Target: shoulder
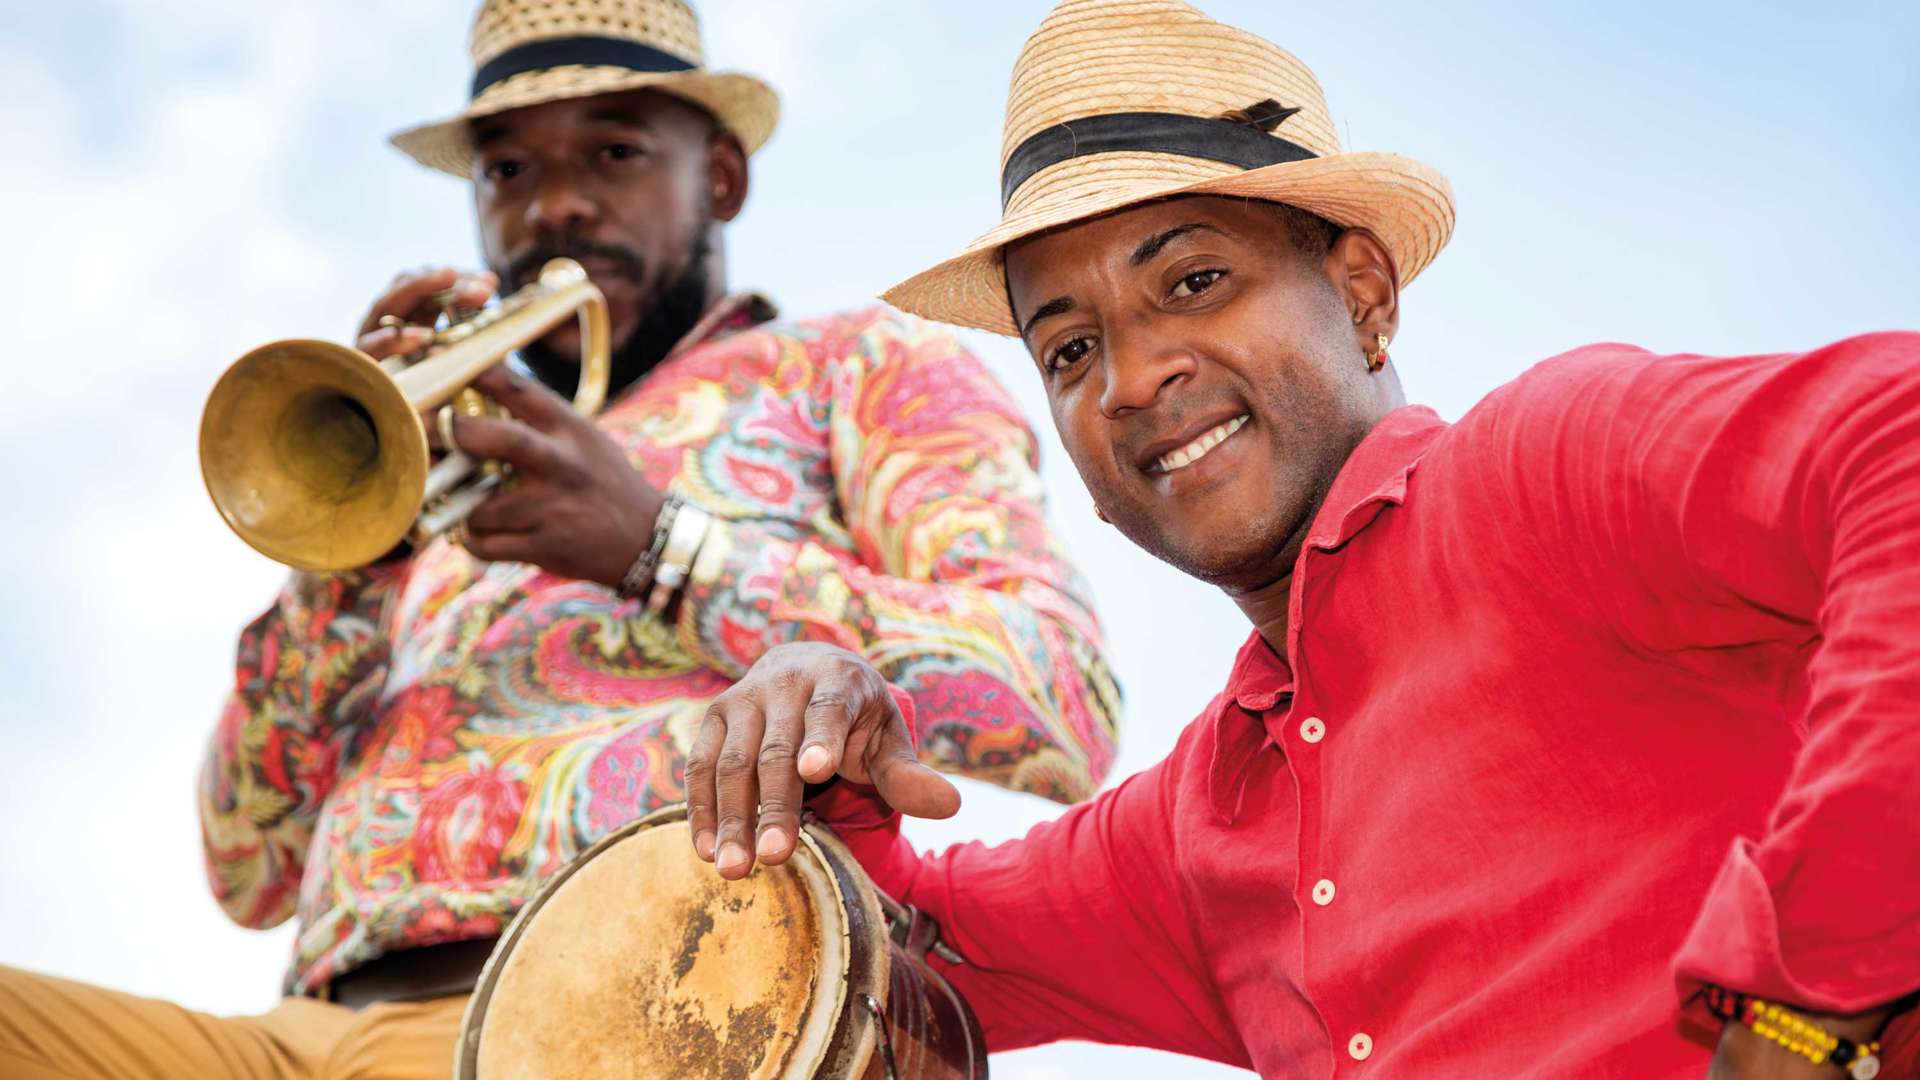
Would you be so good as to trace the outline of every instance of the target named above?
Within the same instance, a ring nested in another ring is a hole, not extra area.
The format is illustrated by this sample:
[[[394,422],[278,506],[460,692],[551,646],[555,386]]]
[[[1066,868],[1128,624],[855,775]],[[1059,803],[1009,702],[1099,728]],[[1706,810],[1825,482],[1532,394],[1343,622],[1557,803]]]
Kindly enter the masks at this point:
[[[1542,361],[1487,397],[1474,411],[1484,407],[1507,408],[1560,404],[1581,393],[1599,392],[1614,400],[1653,397],[1676,385],[1718,386],[1733,383],[1758,383],[1822,371],[1851,369],[1868,362],[1882,362],[1897,368],[1920,368],[1920,332],[1888,331],[1851,336],[1804,351],[1742,355],[1660,354],[1634,345],[1615,343],[1591,344]]]
[[[1920,332],[1882,332],[1846,338],[1806,351],[1723,356],[1689,353],[1662,354],[1624,343],[1591,344],[1544,360],[1490,394],[1464,415],[1451,434],[1464,441],[1491,436],[1527,440],[1583,432],[1633,430],[1651,434],[1661,424],[1706,413],[1728,414],[1754,406],[1791,409],[1845,396],[1850,384],[1869,390],[1895,370],[1920,374]]]
[[[776,321],[759,328],[762,332],[805,343],[838,359],[857,359],[871,363],[901,356],[940,355],[973,359],[953,330],[879,303],[859,308]]]
[[[878,304],[854,310],[815,316],[769,328],[794,340],[820,368],[836,373],[839,394],[856,393],[863,401],[875,397],[921,400],[938,415],[984,411],[1003,414],[1026,425],[1010,393],[988,367],[962,341],[953,328]]]

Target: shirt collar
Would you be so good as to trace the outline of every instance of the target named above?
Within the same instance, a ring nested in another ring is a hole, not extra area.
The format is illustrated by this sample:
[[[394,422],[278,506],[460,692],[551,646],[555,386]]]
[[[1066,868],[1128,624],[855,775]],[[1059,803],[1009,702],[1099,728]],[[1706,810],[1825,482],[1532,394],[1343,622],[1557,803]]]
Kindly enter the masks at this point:
[[[1257,712],[1270,708],[1278,698],[1292,690],[1292,675],[1284,659],[1277,655],[1256,629],[1241,646],[1228,678],[1226,695],[1246,711]]]
[[[1211,758],[1207,763],[1207,797],[1217,819],[1224,824],[1232,824],[1238,817],[1248,772],[1256,756],[1269,742],[1257,715],[1274,707],[1292,691],[1292,676],[1286,663],[1255,630],[1240,649],[1228,679],[1225,692],[1213,702]]]
[[[1311,525],[1292,584],[1289,655],[1296,654],[1303,621],[1298,601],[1308,550],[1333,550],[1345,544],[1375,519],[1386,506],[1404,503],[1408,479],[1416,464],[1448,425],[1427,407],[1404,407],[1389,414],[1373,427],[1342,466]],[[1296,689],[1292,666],[1255,629],[1239,650],[1223,695],[1214,704],[1212,759],[1208,769],[1208,796],[1217,819],[1228,824],[1237,819],[1249,768],[1255,755],[1270,742],[1257,715],[1273,708]]]
[[[726,295],[713,305],[689,331],[674,346],[667,355],[671,358],[687,350],[776,318],[778,314],[777,308],[769,298],[757,292],[744,292]]]
[[[1305,549],[1332,550],[1345,544],[1377,517],[1385,505],[1399,505],[1404,501],[1408,478],[1420,458],[1449,425],[1426,406],[1405,406],[1388,414],[1363,438],[1341,468],[1309,529]]]
[[[706,311],[690,330],[679,339],[660,362],[632,384],[620,391],[621,400],[630,400],[635,391],[663,366],[687,353],[776,318],[779,310],[770,299],[758,292],[741,292],[724,296]]]

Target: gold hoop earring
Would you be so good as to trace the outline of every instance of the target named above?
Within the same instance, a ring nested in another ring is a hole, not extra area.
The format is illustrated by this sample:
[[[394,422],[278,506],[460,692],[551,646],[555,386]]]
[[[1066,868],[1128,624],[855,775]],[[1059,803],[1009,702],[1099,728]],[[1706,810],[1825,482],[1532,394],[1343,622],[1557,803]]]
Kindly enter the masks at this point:
[[[1388,360],[1387,349],[1390,339],[1383,333],[1376,333],[1376,348],[1366,353],[1366,362],[1367,370],[1371,373],[1375,373],[1382,369]]]

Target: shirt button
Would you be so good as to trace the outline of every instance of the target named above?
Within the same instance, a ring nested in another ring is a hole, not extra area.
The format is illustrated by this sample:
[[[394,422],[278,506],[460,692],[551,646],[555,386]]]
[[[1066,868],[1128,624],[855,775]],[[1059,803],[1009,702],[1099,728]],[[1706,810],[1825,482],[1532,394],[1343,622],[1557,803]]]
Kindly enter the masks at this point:
[[[1348,1049],[1349,1055],[1356,1061],[1365,1060],[1370,1056],[1373,1046],[1370,1036],[1363,1032],[1354,1034],[1349,1040]]]
[[[1306,743],[1319,743],[1326,733],[1326,726],[1319,717],[1309,717],[1300,724],[1299,731],[1300,736]]]
[[[1313,901],[1320,906],[1328,906],[1335,897],[1335,885],[1330,879],[1320,879],[1313,887],[1311,894]]]

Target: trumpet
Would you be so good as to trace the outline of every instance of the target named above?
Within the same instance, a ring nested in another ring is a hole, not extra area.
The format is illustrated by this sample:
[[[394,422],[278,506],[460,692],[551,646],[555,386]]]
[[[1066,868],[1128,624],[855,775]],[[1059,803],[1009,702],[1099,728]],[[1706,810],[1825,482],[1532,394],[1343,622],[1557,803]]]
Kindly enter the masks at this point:
[[[605,299],[574,259],[548,261],[536,280],[472,317],[446,326],[419,352],[378,362],[360,350],[318,340],[286,339],[265,344],[241,357],[218,379],[203,410],[199,441],[202,476],[216,509],[241,540],[278,562],[307,571],[337,571],[373,562],[408,538],[417,545],[462,520],[506,479],[505,467],[452,450],[432,462],[422,413],[444,406],[479,414],[488,404],[467,385],[515,349],[538,339],[572,315],[580,325],[581,375],[573,405],[583,415],[597,412],[606,395],[610,360],[610,326]]]

